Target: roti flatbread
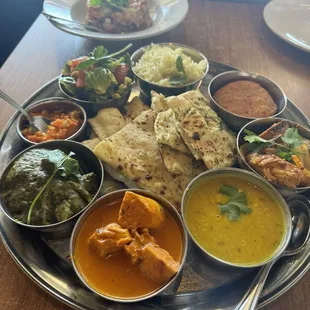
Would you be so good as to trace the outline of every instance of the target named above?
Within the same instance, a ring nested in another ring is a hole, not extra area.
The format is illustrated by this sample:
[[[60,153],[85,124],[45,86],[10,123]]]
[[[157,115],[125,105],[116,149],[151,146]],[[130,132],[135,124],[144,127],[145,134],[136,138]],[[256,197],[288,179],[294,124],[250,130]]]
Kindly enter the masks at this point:
[[[176,127],[176,122],[174,113],[172,109],[168,109],[167,111],[160,112],[157,116],[155,122],[154,128],[157,141],[160,144],[165,144],[178,151],[187,154],[191,154],[188,148],[185,144]]]
[[[122,115],[118,109],[116,108],[104,108],[106,109],[101,109],[95,117],[88,120],[88,121],[96,135],[102,140],[112,135],[118,131],[126,125],[125,121]]]
[[[98,138],[95,138],[83,141],[82,144],[86,146],[92,150],[94,150],[95,146],[100,143],[101,140],[97,137]]]
[[[194,177],[203,172],[206,168],[201,161],[197,161],[191,156],[186,155],[178,151],[173,149],[167,145],[163,145],[160,150],[161,150],[162,157],[165,165],[168,171],[173,174],[183,174],[189,176]]]
[[[235,137],[226,127],[218,126],[219,127],[214,126],[210,127],[204,118],[197,109],[192,108],[190,109],[185,109],[176,114],[177,124],[177,128],[180,134],[196,159],[202,159],[207,167],[209,169],[225,167],[234,165],[235,160],[236,146]]]
[[[134,119],[143,112],[151,109],[150,108],[150,107],[143,103],[143,102],[140,98],[136,96],[129,102],[124,106],[125,113],[124,116],[127,123],[133,120]]]
[[[156,140],[154,129],[154,125],[156,113],[151,110],[141,113],[135,120],[128,124],[118,132],[102,141],[95,147],[94,152],[99,158],[113,168],[118,170],[125,177],[132,180],[137,183],[139,187],[152,191],[162,196],[172,203],[175,207],[179,208],[184,190],[192,178],[184,175],[173,175],[168,172],[164,164],[160,151],[159,146]]]

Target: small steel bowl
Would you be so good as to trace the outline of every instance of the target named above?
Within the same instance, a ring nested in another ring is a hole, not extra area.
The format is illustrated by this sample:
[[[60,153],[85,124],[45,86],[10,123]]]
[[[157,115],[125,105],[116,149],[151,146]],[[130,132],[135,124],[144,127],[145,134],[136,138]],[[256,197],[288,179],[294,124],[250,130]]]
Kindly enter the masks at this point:
[[[73,266],[76,273],[85,286],[96,294],[108,300],[123,303],[130,303],[137,302],[148,299],[155,296],[164,291],[167,292],[180,280],[187,253],[187,235],[181,216],[169,202],[160,196],[150,191],[139,189],[125,189],[112,192],[100,198],[93,203],[77,221],[72,233],[70,243],[70,254]],[[165,211],[170,213],[174,218],[179,226],[182,237],[183,244],[182,245],[182,253],[180,263],[180,267],[178,271],[169,282],[159,288],[155,291],[150,292],[149,294],[133,298],[124,298],[107,295],[97,291],[89,284],[87,280],[79,270],[75,260],[75,248],[77,237],[83,225],[91,213],[98,209],[108,205],[112,202],[122,199],[128,190],[133,192],[155,200],[163,207]]]
[[[287,103],[287,98],[283,91],[277,84],[263,76],[254,73],[250,73],[239,71],[229,71],[220,74],[214,77],[209,84],[208,89],[208,93],[210,97],[210,102],[211,106],[219,115],[225,122],[230,128],[236,131],[240,130],[244,125],[251,121],[260,118],[254,118],[241,116],[230,112],[222,107],[215,101],[213,97],[216,91],[229,83],[244,80],[256,82],[266,89],[273,99],[277,107],[277,112],[269,117],[278,116],[285,110]]]
[[[209,64],[207,58],[203,54],[196,50],[190,47],[179,44],[173,43],[159,43],[154,45],[167,46],[173,49],[181,48],[184,54],[191,57],[194,61],[198,62],[202,60],[206,60],[207,64],[205,71],[197,80],[186,84],[181,86],[164,86],[154,83],[149,82],[138,75],[135,71],[134,66],[144,54],[146,48],[148,48],[152,45],[145,46],[139,49],[132,54],[131,59],[132,66],[132,70],[135,76],[136,83],[137,83],[143,95],[148,99],[151,97],[151,91],[153,90],[166,96],[174,96],[186,92],[190,90],[194,90],[199,88],[201,84],[203,79],[207,73],[209,69]]]
[[[248,171],[236,168],[225,168],[221,169],[214,169],[202,173],[192,180],[185,190],[183,195],[181,208],[182,216],[183,217],[185,226],[190,236],[194,242],[208,258],[217,263],[232,267],[251,268],[262,266],[279,257],[287,247],[291,237],[292,223],[290,210],[286,202],[283,198],[270,183],[260,176]],[[193,236],[186,222],[186,218],[187,202],[190,196],[201,183],[202,182],[207,179],[213,179],[218,176],[231,176],[246,180],[251,183],[258,186],[264,190],[278,202],[282,209],[286,227],[281,243],[272,255],[266,260],[253,264],[239,264],[225,261],[211,254],[198,243]]]
[[[99,186],[97,191],[90,203],[82,210],[65,221],[47,225],[29,225],[15,220],[6,206],[2,196],[2,192],[0,190],[0,207],[4,214],[12,221],[17,224],[37,231],[49,233],[50,232],[61,233],[72,228],[79,217],[87,208],[90,205],[94,202],[100,193],[100,190],[102,186],[104,177],[104,170],[101,162],[94,154],[91,150],[82,144],[74,141],[66,140],[53,140],[34,145],[26,149],[13,158],[8,164],[4,170],[0,178],[0,188],[3,188],[4,180],[16,160],[20,158],[22,155],[31,150],[43,148],[52,150],[59,149],[68,154],[72,151],[75,153],[80,165],[85,173],[94,172],[98,176],[99,182]]]
[[[273,125],[273,124],[284,120],[291,124],[292,126],[297,127],[300,134],[303,137],[310,140],[310,131],[304,127],[296,123],[286,119],[280,118],[265,118],[261,119],[254,120],[245,125],[239,132],[237,136],[237,152],[238,162],[241,167],[245,169],[253,172],[258,175],[261,175],[253,169],[247,162],[242,151],[241,146],[246,143],[243,138],[244,138],[244,130],[246,129],[251,131],[257,134],[261,133]],[[277,184],[271,184],[279,191],[282,196],[287,197],[295,194],[299,194],[308,190],[310,186],[303,187],[291,188]]]
[[[79,141],[83,139],[83,137],[87,123],[87,118],[85,110],[74,102],[65,99],[60,97],[53,97],[38,101],[33,104],[26,109],[27,113],[36,112],[41,112],[42,110],[46,110],[49,112],[54,112],[61,109],[66,113],[75,110],[79,110],[81,113],[82,123],[78,131],[66,139],[63,140],[74,140]],[[24,136],[22,132],[29,124],[28,120],[26,119],[24,115],[21,115],[17,122],[17,130],[18,134],[23,141],[30,145],[42,144],[40,143],[36,143],[29,140]]]
[[[124,93],[122,97],[118,99],[110,99],[106,101],[102,102],[98,102],[90,101],[85,98],[85,93],[82,94],[80,98],[75,97],[68,93],[61,84],[60,81],[61,75],[58,80],[58,84],[59,88],[64,95],[71,100],[74,101],[80,106],[84,108],[89,116],[95,116],[98,111],[105,108],[112,107],[120,108],[122,107],[127,103],[132,91],[132,87],[133,86],[129,87],[128,91]]]

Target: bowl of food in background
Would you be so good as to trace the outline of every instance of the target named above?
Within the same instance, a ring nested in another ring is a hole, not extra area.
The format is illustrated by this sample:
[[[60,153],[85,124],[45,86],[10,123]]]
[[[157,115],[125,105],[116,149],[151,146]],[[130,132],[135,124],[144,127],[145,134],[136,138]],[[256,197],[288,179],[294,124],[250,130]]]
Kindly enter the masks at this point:
[[[281,118],[266,118],[252,121],[243,127],[238,134],[237,139],[237,143],[238,161],[241,167],[254,172],[262,176],[279,190],[283,196],[289,196],[293,194],[302,193],[310,188],[310,157],[309,153],[310,137],[310,131],[297,123]]]
[[[127,1],[111,2],[107,0],[100,1],[87,1],[87,11],[86,22],[90,25],[104,32],[111,33],[126,33],[145,29],[151,26],[152,22],[152,19],[150,15],[148,1],[144,0]]]
[[[185,261],[187,250],[187,237],[182,220],[178,212],[168,201],[153,193],[145,190],[131,189],[129,190],[121,190],[110,193],[98,199],[80,218],[76,224],[72,233],[70,247],[70,253],[75,271],[82,282],[91,290],[98,295],[112,301],[125,303],[141,301],[152,297],[173,286],[178,280]]]
[[[263,178],[251,172],[235,168],[226,168],[207,171],[196,177],[188,186],[184,193],[182,201],[182,214],[186,228],[194,242],[207,256],[217,263],[235,267],[246,268],[258,267],[264,265],[280,256],[287,246],[291,236],[291,216],[289,208],[280,194]]]
[[[84,56],[70,60],[66,63],[59,78],[59,86],[61,90],[65,95],[79,104],[89,113],[94,113],[103,108],[110,107],[121,107],[127,102],[131,92],[133,84],[130,65],[130,56],[125,52],[133,45],[131,43],[121,50],[114,53],[109,54],[108,50],[102,46],[98,46],[91,52],[89,56]]]
[[[284,93],[278,85],[265,77],[257,74],[238,71],[228,71],[214,77],[209,84],[208,91],[210,98],[211,107],[215,110],[232,129],[236,131],[240,130],[245,124],[255,119],[274,116],[278,116],[285,110],[287,103],[287,99]]]
[[[63,140],[55,140],[34,145],[21,152],[9,162],[0,178],[0,183],[1,191],[0,196],[1,208],[5,215],[13,222],[25,227],[44,232],[57,232],[66,230],[72,227],[77,219],[84,211],[87,206],[94,202],[99,194],[102,184],[104,176],[103,168],[100,161],[89,148],[75,141]]]
[[[132,70],[135,76],[135,79],[141,91],[146,98],[150,98],[152,90],[167,96],[179,95],[180,94],[190,90],[198,89],[201,84],[202,80],[207,73],[209,68],[208,60],[206,58],[203,54],[193,48],[178,44],[172,43],[161,43],[157,44],[153,44],[140,48],[131,55]]]
[[[67,140],[82,140],[87,122],[87,118],[85,110],[80,106],[74,102],[63,98],[53,97],[55,98],[50,98],[44,99],[33,104],[25,110],[32,116],[41,116],[51,121],[46,132],[36,131],[35,133],[30,126],[28,121],[24,115],[20,116],[17,122],[17,131],[20,137],[28,144],[35,144],[52,140],[62,139]]]

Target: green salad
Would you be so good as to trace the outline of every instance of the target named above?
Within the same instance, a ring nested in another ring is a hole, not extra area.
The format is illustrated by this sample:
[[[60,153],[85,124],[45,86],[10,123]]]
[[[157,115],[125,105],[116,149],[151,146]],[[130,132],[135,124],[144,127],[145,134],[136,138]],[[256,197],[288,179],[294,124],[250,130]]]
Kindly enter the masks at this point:
[[[110,54],[106,48],[102,45],[97,47],[91,52],[89,56],[84,56],[70,60],[66,63],[62,71],[62,75],[60,78],[60,84],[62,88],[68,95],[81,100],[90,101],[99,103],[104,102],[110,99],[119,99],[132,88],[133,82],[131,75],[130,57],[127,51],[133,44],[130,44],[118,52]]]

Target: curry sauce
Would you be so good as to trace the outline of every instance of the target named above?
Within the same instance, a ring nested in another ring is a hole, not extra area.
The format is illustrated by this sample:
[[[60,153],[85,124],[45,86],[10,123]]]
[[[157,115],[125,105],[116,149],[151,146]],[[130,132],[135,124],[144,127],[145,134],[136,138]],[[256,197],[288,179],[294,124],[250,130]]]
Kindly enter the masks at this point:
[[[148,294],[160,288],[160,285],[150,280],[143,275],[138,264],[132,264],[129,256],[123,251],[105,258],[99,256],[88,246],[88,240],[95,230],[111,223],[117,223],[121,201],[121,199],[107,205],[103,205],[92,213],[87,219],[83,225],[76,240],[74,260],[79,271],[83,276],[88,284],[100,293],[120,298],[132,298]],[[165,220],[163,225],[158,229],[150,229],[149,232],[155,239],[159,246],[169,252],[176,262],[180,262],[182,253],[182,235],[177,223],[173,217],[167,212],[165,212]]]
[[[189,230],[193,237],[200,246],[213,256],[228,262],[247,265],[261,262],[267,259],[274,253],[281,243],[284,235],[285,224],[283,211],[279,205],[266,191],[251,183],[236,177],[230,177],[224,176],[202,181],[192,193],[188,200],[185,215],[185,220]],[[219,205],[228,203],[227,197],[218,192],[221,185],[232,185],[238,189],[244,191],[246,195],[248,205],[251,210],[251,214],[242,214],[238,220],[234,221],[230,220],[227,215],[220,212]]]

